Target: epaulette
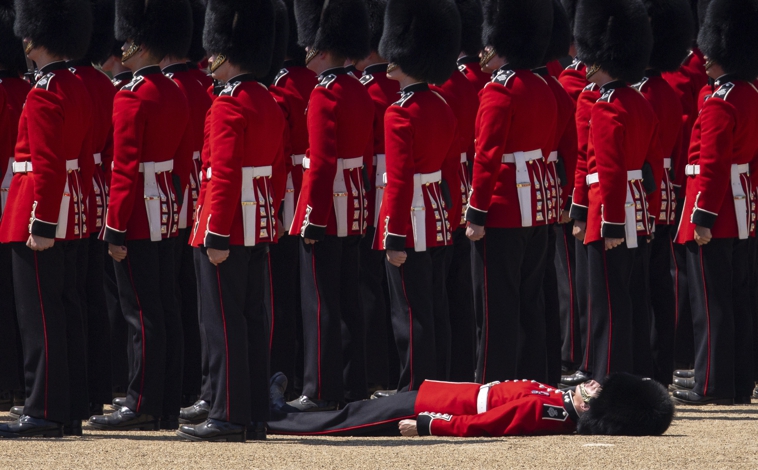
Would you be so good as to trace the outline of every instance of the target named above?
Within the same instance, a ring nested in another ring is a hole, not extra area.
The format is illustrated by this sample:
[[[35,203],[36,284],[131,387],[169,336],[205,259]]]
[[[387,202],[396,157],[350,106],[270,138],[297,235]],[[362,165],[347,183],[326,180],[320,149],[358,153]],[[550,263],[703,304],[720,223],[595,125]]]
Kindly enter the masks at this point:
[[[719,98],[726,101],[728,95],[735,85],[731,82],[728,82],[721,85],[718,89],[712,96],[714,98]]]
[[[640,92],[642,91],[642,89],[647,82],[649,81],[649,77],[643,77],[643,79],[639,82],[635,84],[634,83],[631,87]]]
[[[583,89],[583,93],[585,91],[594,91],[597,85],[594,83],[590,83]]]
[[[238,81],[237,82],[231,83],[227,83],[225,87],[223,89],[219,94],[219,96],[233,96],[236,89],[242,82]]]
[[[458,66],[458,70],[463,73],[465,73],[466,69],[466,68],[465,64],[462,64]]]
[[[336,80],[337,79],[337,75],[333,74],[329,74],[322,77],[320,81],[317,85],[317,87],[329,88]]]
[[[582,63],[579,59],[575,58],[572,63],[568,66],[567,65],[566,69],[576,70],[580,67]]]
[[[515,72],[511,70],[502,70],[492,79],[492,83],[496,83],[501,85],[506,86],[509,80],[514,76],[515,76]]]
[[[401,95],[401,99],[394,103],[393,102],[393,106],[398,106],[403,107],[406,102],[414,95],[414,92],[408,91],[410,92],[402,92]]]
[[[434,94],[446,104],[448,104],[446,100],[437,92],[433,90],[432,91],[433,95]]]
[[[366,85],[372,81],[373,81],[373,77],[374,78],[372,74],[364,74],[360,79],[361,84]]]
[[[68,70],[73,74],[77,73],[76,72],[76,68],[74,67],[69,67]]]
[[[283,77],[289,73],[288,69],[286,68],[282,68],[278,73],[275,78],[273,82],[274,86],[278,85],[278,81]]]
[[[136,91],[140,84],[144,82],[144,77],[140,75],[132,78],[132,80],[121,89],[123,90],[132,91]]]
[[[611,89],[604,92],[598,100],[598,102],[610,102],[612,96],[615,89]]]
[[[35,88],[38,88],[47,90],[55,74],[54,72],[48,72],[48,73],[39,78],[35,85]]]

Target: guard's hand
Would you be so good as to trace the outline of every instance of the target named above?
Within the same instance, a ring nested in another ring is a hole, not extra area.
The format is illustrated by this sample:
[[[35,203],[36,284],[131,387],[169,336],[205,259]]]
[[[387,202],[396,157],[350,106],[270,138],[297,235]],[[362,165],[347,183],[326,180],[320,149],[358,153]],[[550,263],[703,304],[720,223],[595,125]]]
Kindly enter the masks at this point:
[[[407,259],[407,254],[405,251],[401,251],[387,250],[386,253],[387,259],[389,263],[396,267],[400,267]]]
[[[225,261],[229,256],[231,250],[220,250],[211,248],[207,248],[207,255],[209,260],[213,265],[217,266]]]
[[[605,248],[606,250],[610,250],[621,245],[624,241],[624,238],[610,238],[606,237],[605,240]]]
[[[307,245],[315,244],[318,241],[304,237],[304,243]]]
[[[26,245],[31,249],[35,251],[43,251],[53,247],[55,241],[54,238],[47,238],[36,235],[31,234],[28,239]]]
[[[469,222],[466,231],[466,235],[469,239],[473,241],[477,241],[481,239],[485,236],[486,232],[484,227]]]
[[[109,254],[115,261],[120,262],[126,258],[127,254],[127,248],[124,246],[120,246],[109,243]]]
[[[414,437],[418,436],[417,424],[417,420],[410,420],[406,419],[399,422],[399,430],[402,436],[409,437]]]
[[[694,233],[694,238],[698,245],[701,246],[708,244],[712,238],[712,234],[711,229],[704,227],[700,226],[696,226]]]
[[[559,224],[566,224],[570,222],[571,220],[570,215],[569,217],[569,212],[564,210],[565,211],[561,211],[561,216],[559,222]]]
[[[574,222],[574,226],[572,232],[573,236],[579,240],[583,242],[586,234],[586,221],[578,221],[578,220]]]

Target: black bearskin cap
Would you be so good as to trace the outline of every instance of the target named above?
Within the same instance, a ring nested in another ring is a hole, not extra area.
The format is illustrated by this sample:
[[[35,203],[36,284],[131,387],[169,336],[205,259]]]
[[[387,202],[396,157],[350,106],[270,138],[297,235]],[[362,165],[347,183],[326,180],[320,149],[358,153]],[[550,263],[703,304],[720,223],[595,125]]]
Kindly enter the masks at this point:
[[[461,49],[461,23],[459,13],[453,0],[388,0],[384,31],[379,50],[380,55],[389,61],[398,65],[404,73],[414,78],[435,84],[441,84],[448,80],[457,67],[456,62]]]
[[[484,16],[483,41],[485,46],[492,46],[497,54],[505,57],[510,67],[514,69],[532,69],[541,65],[549,44],[552,30],[553,14],[552,0],[484,0]]]
[[[303,65],[305,60],[306,54],[304,47],[299,45],[297,24],[294,9],[294,0],[284,0],[287,10],[288,15],[289,35],[287,43],[287,57],[298,65]]]
[[[735,74],[740,79],[752,81],[758,76],[758,0],[712,0],[709,6],[699,33],[698,43],[704,55],[710,60],[714,60],[723,68],[726,73]]]
[[[190,0],[193,24],[190,46],[187,56],[190,62],[197,63],[204,59],[206,55],[206,51],[203,47],[203,33],[205,21],[206,6],[204,0]]]
[[[550,43],[546,52],[543,65],[551,61],[560,59],[567,56],[571,45],[572,33],[569,18],[560,0],[553,0],[553,25]]]
[[[44,47],[53,55],[65,58],[79,58],[84,56],[89,46],[92,29],[92,14],[90,0],[16,0],[15,4],[16,14],[14,29],[15,35],[21,38],[30,38],[35,45]]]
[[[302,47],[310,47],[320,51],[328,51],[348,59],[359,60],[365,58],[370,52],[370,38],[368,12],[364,0],[294,0],[299,42]]]
[[[102,64],[109,58],[115,42],[113,26],[115,13],[114,3],[113,0],[91,0],[93,21],[93,29],[89,49],[84,58],[95,64]]]
[[[561,0],[562,5],[567,15],[569,20],[572,37],[572,43],[573,41],[573,35],[576,15],[576,11],[578,0]]]
[[[469,56],[477,56],[483,48],[482,39],[482,31],[484,19],[481,0],[456,0],[457,5],[461,20],[461,52]]]
[[[282,0],[273,0],[273,4],[275,12],[274,31],[274,40],[271,64],[268,74],[260,79],[261,83],[267,86],[271,85],[282,68],[286,55],[289,30],[287,7]]]
[[[252,73],[258,78],[266,76],[270,70],[274,45],[275,23],[275,14],[273,0],[210,0],[207,9],[204,36],[204,47],[207,52],[213,54],[224,54],[229,61],[241,67],[245,72]]]
[[[15,13],[13,0],[0,0],[0,64],[8,69],[21,73],[26,71],[27,67],[22,40],[14,34],[14,29]]]
[[[387,0],[366,0],[369,20],[370,36],[370,46],[372,51],[378,51],[380,42],[383,34],[385,13],[387,5]]]
[[[694,8],[697,12],[697,19],[698,27],[702,26],[703,22],[704,22],[708,7],[712,0],[692,0],[695,4]]]
[[[612,77],[631,83],[635,83],[641,80],[648,65],[652,49],[653,37],[647,11],[641,0],[580,0],[578,4],[574,31],[578,57],[589,66],[598,65]]]
[[[116,0],[116,37],[132,41],[148,49],[156,58],[161,59],[169,55],[182,58],[186,57],[189,49],[192,36],[192,11],[188,0]]]
[[[688,54],[692,43],[694,27],[694,20],[688,0],[644,0],[651,23],[653,35],[653,47],[649,62],[651,68],[664,72],[677,71]]]
[[[591,402],[590,408],[580,418],[577,429],[579,434],[606,435],[650,436],[662,435],[669,427],[675,414],[675,407],[666,389],[654,380],[641,378],[625,373],[616,373],[607,378],[599,396]]]

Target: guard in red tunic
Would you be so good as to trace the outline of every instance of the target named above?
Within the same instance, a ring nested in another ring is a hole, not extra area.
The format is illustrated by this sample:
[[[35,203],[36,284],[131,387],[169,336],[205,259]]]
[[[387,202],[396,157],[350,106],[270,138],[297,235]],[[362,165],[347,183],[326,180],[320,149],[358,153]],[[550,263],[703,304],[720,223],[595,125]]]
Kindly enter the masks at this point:
[[[677,70],[688,53],[694,29],[694,22],[688,0],[646,0],[646,4],[653,32],[653,48],[645,78],[633,87],[642,93],[652,106],[658,118],[659,126],[658,138],[661,151],[664,157],[660,191],[656,191],[649,200],[651,216],[655,218],[655,235],[649,244],[649,286],[653,325],[645,325],[649,316],[642,316],[642,321],[637,323],[635,345],[636,350],[635,365],[639,361],[646,365],[642,367],[635,366],[637,373],[648,373],[665,386],[671,383],[673,375],[676,313],[675,294],[672,272],[673,242],[677,197],[674,180],[671,176],[676,151],[681,144],[683,111],[679,97],[662,76],[662,72],[671,72]],[[652,330],[651,336],[645,333]],[[655,207],[661,208],[655,213]]]
[[[481,37],[481,30],[484,20],[481,0],[455,0],[461,15],[462,29],[462,33],[461,52],[457,61],[457,65],[459,70],[472,84],[477,93],[483,89],[491,80],[491,74],[482,70],[480,63],[480,54],[483,48]]]
[[[476,381],[484,383],[495,378],[514,378],[523,374],[545,382],[547,378],[543,281],[546,261],[549,212],[546,159],[552,150],[555,133],[557,106],[553,93],[543,79],[532,72],[544,59],[552,32],[553,10],[551,0],[524,2],[508,0],[491,0],[485,3],[485,55],[481,63],[497,72],[481,94],[476,135],[476,156],[473,169],[472,192],[466,214],[468,223],[467,236],[475,242],[472,262],[475,293],[475,305],[483,322],[480,339]]]
[[[687,252],[686,260],[695,339],[695,374],[692,390],[676,390],[673,397],[682,404],[711,404],[748,403],[753,388],[752,323],[749,294],[748,238],[754,230],[752,190],[755,180],[756,156],[758,152],[758,137],[754,131],[758,125],[758,91],[751,82],[758,76],[758,55],[752,46],[758,38],[758,3],[749,0],[734,1],[712,0],[700,30],[698,41],[706,58],[707,73],[715,80],[716,90],[703,106],[694,128],[686,173],[688,178],[686,199],[676,241],[685,245]]]
[[[639,92],[629,87],[625,83],[640,81],[648,62],[652,45],[652,35],[647,12],[642,4],[635,1],[619,0],[611,2],[583,0],[578,5],[575,32],[578,55],[586,62],[588,79],[601,87],[601,97],[592,108],[586,168],[589,206],[586,210],[586,223],[576,222],[577,233],[588,247],[589,309],[591,331],[588,348],[593,376],[598,380],[615,371],[632,371],[634,341],[632,295],[643,296],[644,292],[630,293],[635,257],[640,256],[636,246],[645,243],[653,228],[647,202],[647,195],[657,190],[661,182],[662,157],[657,136],[657,119],[650,105]]]
[[[365,436],[432,436],[487,437],[569,434],[576,432],[587,435],[660,435],[666,432],[674,417],[675,407],[665,388],[655,381],[626,374],[615,374],[607,379],[603,387],[594,381],[565,390],[558,390],[534,380],[510,380],[481,384],[425,381],[418,391],[402,393],[382,399],[351,403],[342,410],[315,414],[277,414],[268,424],[272,433],[290,435]],[[281,388],[272,383],[271,392],[274,408],[281,402]]]
[[[161,74],[159,63],[169,52],[188,47],[189,38],[181,33],[191,28],[191,10],[187,0],[176,0],[146,3],[142,0],[118,2],[116,12],[116,37],[127,39],[122,62],[134,71],[134,78],[116,94],[114,105],[114,155],[104,241],[108,242],[118,285],[123,315],[132,329],[131,342],[133,367],[126,399],[120,409],[109,415],[95,415],[89,421],[94,428],[106,430],[177,428],[181,393],[183,335],[175,291],[175,246],[178,229],[181,188],[179,178],[173,177],[175,159],[181,159],[183,150],[181,144],[188,125],[189,108],[185,95],[173,81]]]
[[[26,64],[21,39],[16,37],[13,32],[13,24],[15,15],[12,1],[0,3],[0,219],[4,210],[13,173],[14,152],[18,131],[18,124],[26,96],[30,88],[29,83],[21,78],[26,71]],[[0,244],[0,290],[6,294],[0,297],[0,323],[6,331],[5,339],[0,346],[0,406],[7,410],[14,402],[14,395],[23,396],[23,359],[19,353],[21,349],[13,290],[11,260],[11,247],[7,244]]]
[[[370,47],[367,9],[363,0],[295,0],[299,42],[308,49],[307,66],[321,77],[311,95],[307,113],[309,137],[309,148],[303,161],[305,175],[289,233],[300,233],[300,272],[304,341],[304,379],[302,396],[291,404],[303,410],[330,408],[340,401],[366,398],[367,392],[365,368],[365,334],[359,282],[359,243],[368,225],[368,208],[365,174],[372,174],[372,100],[362,84],[344,70],[345,59],[360,60],[368,54]]]
[[[68,2],[49,2],[29,1],[16,4],[15,31],[25,39],[26,55],[40,67],[38,80],[28,95],[21,114],[12,167],[13,173],[0,226],[0,243],[10,244],[16,305],[22,341],[26,382],[26,400],[18,421],[0,425],[0,434],[6,437],[37,436],[61,437],[65,425],[67,434],[81,434],[81,421],[89,414],[86,381],[86,353],[83,321],[76,290],[77,246],[82,237],[86,237],[85,205],[86,179],[93,176],[82,168],[92,159],[89,137],[93,105],[85,87],[67,68],[64,58],[80,56],[87,50],[92,26],[90,3],[86,1]]]

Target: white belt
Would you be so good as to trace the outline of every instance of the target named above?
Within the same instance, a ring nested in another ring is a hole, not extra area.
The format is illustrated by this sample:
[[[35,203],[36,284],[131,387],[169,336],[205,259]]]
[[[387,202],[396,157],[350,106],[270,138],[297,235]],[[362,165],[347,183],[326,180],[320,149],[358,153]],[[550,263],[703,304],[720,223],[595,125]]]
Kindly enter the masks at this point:
[[[347,159],[337,159],[337,169],[333,186],[333,203],[335,211],[338,237],[344,237],[348,235],[348,219],[347,188],[343,170],[352,170],[363,166],[363,157],[355,157]],[[303,161],[303,168],[310,168],[310,159],[306,157]]]
[[[490,383],[481,386],[478,393],[477,398],[477,414],[485,413],[488,409],[488,396],[490,388],[501,383],[498,381]]]
[[[460,163],[463,164],[467,163],[468,161],[467,153],[463,152],[461,155]]]
[[[169,160],[161,162],[150,162],[140,163],[139,168],[139,173],[145,173],[148,166],[150,166],[152,171],[155,173],[159,173],[171,171],[173,170],[173,160]]]
[[[685,166],[685,175],[688,176],[694,176],[700,174],[700,165],[691,165],[689,164]]]
[[[672,159],[670,158],[664,158],[664,169],[671,169],[672,165]]]
[[[253,173],[252,178],[263,177],[272,177],[272,166],[265,166],[263,167],[243,167],[243,171],[246,168],[253,168]],[[212,178],[212,168],[210,167],[206,169],[206,177],[208,181]]]
[[[639,180],[643,179],[642,170],[633,170],[627,172],[627,181]],[[586,175],[586,183],[588,186],[599,182],[599,176],[597,172]]]
[[[378,227],[378,219],[386,183],[385,179],[386,167],[386,158],[385,154],[377,154],[374,158],[375,182],[375,202],[374,223],[374,227]]]
[[[557,162],[558,160],[558,152],[556,151],[551,151],[548,157],[547,162],[551,163],[553,162]]]
[[[7,169],[2,178],[2,182],[0,184],[0,216],[3,212],[7,202],[8,193],[12,179],[14,171],[14,164],[15,160],[14,157],[10,157],[9,160]]]
[[[201,152],[199,151],[194,151],[193,154],[192,159],[195,160],[200,160],[201,158]]]
[[[627,248],[634,248],[638,247],[635,211],[635,204],[629,184],[627,184],[627,191],[625,205],[625,231]],[[642,170],[633,170],[627,172],[627,181],[643,180]],[[586,176],[586,182],[588,186],[599,182],[599,177],[597,172]],[[644,204],[645,197],[644,193],[640,196]]]
[[[748,229],[748,222],[751,216],[748,210],[747,197],[742,184],[741,179],[741,174],[749,174],[749,164],[732,164],[730,170],[732,195],[734,201],[735,213],[737,222],[739,239],[747,239],[749,234]]]
[[[69,209],[71,196],[70,193],[70,188],[67,175],[59,211],[58,224],[56,228],[56,238],[66,238]],[[66,160],[66,171],[69,172],[79,170],[79,164],[78,159]],[[27,162],[29,165],[29,172],[31,172],[31,162]]]
[[[272,174],[272,166],[263,166],[259,167],[242,167],[242,181],[241,198],[243,225],[244,241],[244,246],[255,246],[257,230],[256,221],[258,201],[264,201],[268,202],[268,194],[264,195],[260,194],[259,190],[257,195],[254,183],[254,179],[263,178],[270,178]]]
[[[426,211],[423,190],[423,186],[434,183],[440,183],[442,175],[441,171],[425,174],[414,174],[414,192],[411,210],[411,216],[414,240],[415,252],[421,252],[426,251]]]
[[[502,163],[516,165],[516,184],[521,214],[522,223],[522,227],[532,227],[532,194],[530,174],[527,166],[527,162],[543,159],[542,150],[533,150],[525,152],[515,152],[511,154],[505,154],[502,158]]]
[[[292,165],[294,166],[303,165],[304,159],[306,158],[304,154],[300,154],[296,155],[291,155]]]
[[[13,173],[32,173],[33,169],[31,161],[21,162],[17,162],[13,161],[11,164]]]
[[[138,171],[144,174],[144,197],[149,227],[151,241],[159,241],[162,239],[161,228],[161,209],[160,192],[156,178],[156,174],[166,172],[173,170],[173,160],[161,162],[148,162],[140,163]],[[169,205],[172,202],[168,201]]]
[[[101,153],[97,153],[93,154],[93,157],[95,165],[101,165],[102,163],[102,158]]]

